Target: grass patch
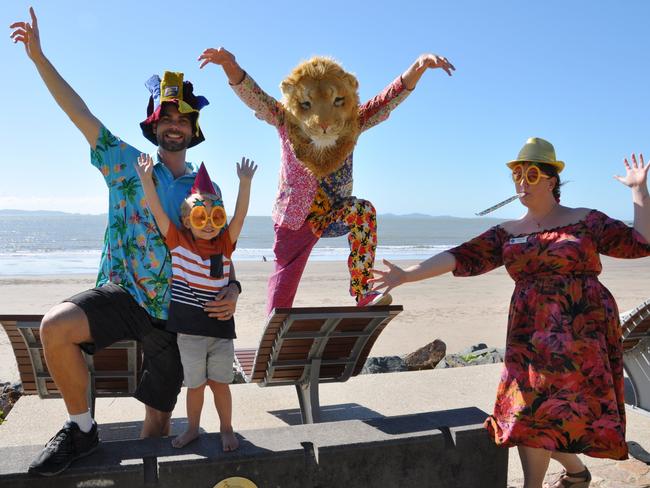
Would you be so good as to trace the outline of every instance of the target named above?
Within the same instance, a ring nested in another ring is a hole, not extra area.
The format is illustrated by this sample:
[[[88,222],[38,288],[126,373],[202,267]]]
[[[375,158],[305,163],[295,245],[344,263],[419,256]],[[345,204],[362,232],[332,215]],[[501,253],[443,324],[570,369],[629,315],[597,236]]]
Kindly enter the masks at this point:
[[[472,354],[468,354],[466,355],[460,355],[459,357],[465,361],[465,362],[469,363],[480,358],[484,356],[484,354],[478,355]]]

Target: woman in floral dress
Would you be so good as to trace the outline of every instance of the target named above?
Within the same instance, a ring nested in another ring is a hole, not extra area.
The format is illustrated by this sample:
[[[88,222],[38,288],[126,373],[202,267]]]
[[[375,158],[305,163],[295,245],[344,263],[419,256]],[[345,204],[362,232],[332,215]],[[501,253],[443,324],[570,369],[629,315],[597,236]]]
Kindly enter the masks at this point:
[[[374,270],[374,288],[389,290],[399,285],[452,272],[456,276],[475,276],[505,265],[515,284],[509,312],[505,360],[493,414],[484,422],[488,432],[499,446],[517,446],[523,468],[526,488],[541,487],[551,457],[560,462],[566,470],[550,487],[587,487],[592,477],[576,453],[603,458],[626,459],[624,390],[623,367],[619,313],[614,298],[597,278],[602,269],[599,254],[623,258],[638,258],[650,255],[650,201],[646,183],[649,165],[644,165],[643,156],[625,162],[626,175],[615,177],[631,189],[634,206],[634,228],[610,218],[598,210],[560,206],[560,177],[564,163],[556,160],[553,146],[543,139],[531,138],[526,142],[517,159],[508,163],[521,202],[528,210],[522,218],[497,225],[474,239],[407,269],[402,269],[385,260],[388,271]]]

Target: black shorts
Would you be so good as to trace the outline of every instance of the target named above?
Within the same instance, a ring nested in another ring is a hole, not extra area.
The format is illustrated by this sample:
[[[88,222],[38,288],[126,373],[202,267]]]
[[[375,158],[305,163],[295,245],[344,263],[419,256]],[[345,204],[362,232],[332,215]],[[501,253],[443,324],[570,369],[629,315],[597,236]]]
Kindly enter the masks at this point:
[[[79,345],[86,352],[91,354],[121,340],[135,340],[140,343],[143,351],[143,362],[140,382],[133,397],[151,407],[164,412],[171,412],[174,408],[183,378],[181,362],[176,340],[176,334],[166,331],[164,321],[151,317],[122,287],[111,283],[88,290],[64,300],[80,307],[86,313],[93,342]]]

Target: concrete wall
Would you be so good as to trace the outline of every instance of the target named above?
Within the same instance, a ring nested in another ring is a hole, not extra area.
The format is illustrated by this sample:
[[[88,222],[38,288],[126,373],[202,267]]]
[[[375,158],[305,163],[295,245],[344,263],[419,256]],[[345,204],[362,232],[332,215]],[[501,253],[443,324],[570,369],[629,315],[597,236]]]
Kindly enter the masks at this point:
[[[487,414],[475,408],[367,420],[355,420],[239,432],[241,448],[233,453],[221,453],[219,435],[205,434],[182,450],[172,449],[169,439],[152,439],[105,442],[97,453],[78,461],[62,475],[52,478],[33,478],[26,473],[29,463],[40,450],[39,445],[0,449],[0,487],[94,488],[99,487],[213,488],[219,481],[232,476],[247,477],[261,488],[390,487],[405,486],[459,488],[506,488],[508,450],[495,447],[481,425]]]

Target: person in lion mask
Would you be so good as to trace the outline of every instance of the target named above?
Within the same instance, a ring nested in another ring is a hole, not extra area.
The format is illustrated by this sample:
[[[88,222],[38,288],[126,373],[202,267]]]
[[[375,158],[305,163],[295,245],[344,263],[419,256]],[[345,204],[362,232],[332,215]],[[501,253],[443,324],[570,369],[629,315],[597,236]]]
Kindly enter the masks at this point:
[[[441,68],[450,76],[455,68],[446,58],[432,54],[423,54],[401,75],[376,96],[364,104],[359,104],[357,79],[331,58],[317,56],[299,64],[281,83],[282,103],[265,93],[239,65],[234,56],[224,48],[209,48],[198,57],[201,69],[211,63],[221,65],[231,86],[240,99],[255,112],[257,117],[276,127],[283,145],[279,187],[273,211],[275,268],[268,285],[267,313],[277,307],[291,307],[305,266],[312,249],[321,237],[335,237],[347,234],[350,247],[348,263],[350,274],[350,294],[356,298],[357,306],[386,305],[392,301],[390,295],[372,291],[368,284],[375,258],[377,239],[376,210],[369,201],[352,196],[352,169],[353,151],[360,133],[387,119],[391,111],[409,95],[424,72],[430,68]]]

